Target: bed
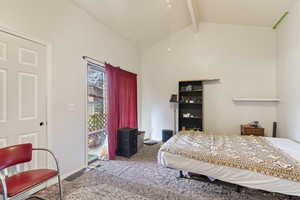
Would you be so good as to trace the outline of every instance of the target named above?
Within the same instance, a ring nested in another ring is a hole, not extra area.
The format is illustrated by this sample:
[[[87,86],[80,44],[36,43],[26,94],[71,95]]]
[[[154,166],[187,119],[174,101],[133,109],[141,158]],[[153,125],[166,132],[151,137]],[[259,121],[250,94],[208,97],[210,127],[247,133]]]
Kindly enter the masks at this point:
[[[280,164],[273,168],[278,171],[282,170],[286,173],[275,175],[266,171],[261,171],[254,168],[247,169],[247,166],[242,167],[236,166],[234,162],[226,165],[221,162],[212,162],[211,160],[203,159],[200,155],[201,151],[198,152],[197,141],[201,141],[205,138],[210,138],[212,143],[216,142],[214,137],[221,137],[219,136],[210,136],[200,133],[185,133],[180,133],[171,138],[169,141],[162,146],[158,153],[158,163],[165,167],[186,171],[207,176],[216,179],[227,182],[246,187],[290,195],[300,196],[300,169],[299,165],[300,161],[300,144],[289,139],[273,138],[264,137],[263,140],[258,137],[244,136],[240,137],[228,136],[223,136],[222,142],[215,145],[222,149],[222,152],[227,152],[226,146],[229,141],[237,139],[243,143],[245,137],[248,141],[256,140],[261,140],[267,143],[263,146],[270,146],[271,151],[275,152],[273,157],[277,160],[283,161],[279,158],[275,158],[276,155],[282,155],[283,159],[290,159],[285,161],[290,164]],[[249,147],[255,149],[252,151],[247,152],[252,155],[259,151],[264,150],[260,143],[256,144],[255,142]],[[214,150],[211,144],[204,143],[204,147],[209,149],[206,153]],[[294,168],[291,176],[286,176],[289,172],[290,168]],[[250,162],[258,163],[259,158],[255,158]],[[185,149],[191,149],[191,146],[194,146],[194,150],[188,151]],[[194,154],[189,154],[186,152],[193,152]],[[189,142],[186,141],[188,137]],[[243,147],[239,147],[240,150]],[[266,152],[267,155],[270,152]]]

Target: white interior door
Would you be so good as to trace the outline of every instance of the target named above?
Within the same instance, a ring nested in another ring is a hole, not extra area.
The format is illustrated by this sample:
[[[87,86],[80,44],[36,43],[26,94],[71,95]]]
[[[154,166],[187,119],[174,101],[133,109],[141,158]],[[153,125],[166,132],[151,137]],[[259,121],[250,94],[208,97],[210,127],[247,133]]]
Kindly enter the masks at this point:
[[[45,117],[46,109],[45,100],[46,102],[45,93],[46,47],[34,42],[17,37],[0,31],[0,148],[17,144],[26,143],[32,143],[34,147],[46,147]],[[44,154],[34,153],[32,162],[28,164],[18,166],[15,170],[33,169],[43,167],[46,165],[46,158]]]

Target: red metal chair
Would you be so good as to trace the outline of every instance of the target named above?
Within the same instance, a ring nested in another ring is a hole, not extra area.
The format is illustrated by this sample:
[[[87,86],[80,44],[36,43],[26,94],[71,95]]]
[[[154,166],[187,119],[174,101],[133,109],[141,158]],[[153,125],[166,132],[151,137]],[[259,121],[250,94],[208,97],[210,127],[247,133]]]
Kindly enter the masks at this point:
[[[38,186],[55,177],[59,178],[58,179],[59,193],[60,200],[63,200],[62,188],[60,175],[60,171],[58,161],[55,156],[50,150],[41,148],[32,148],[32,144],[21,144],[0,149],[0,193],[3,197],[3,200],[7,200],[18,197],[22,199],[22,195],[23,195],[30,190]],[[5,176],[2,172],[9,167],[28,162],[32,161],[32,151],[44,151],[51,154],[55,161],[57,170],[43,169],[39,169],[26,171],[18,173],[14,175],[8,177],[6,173]]]

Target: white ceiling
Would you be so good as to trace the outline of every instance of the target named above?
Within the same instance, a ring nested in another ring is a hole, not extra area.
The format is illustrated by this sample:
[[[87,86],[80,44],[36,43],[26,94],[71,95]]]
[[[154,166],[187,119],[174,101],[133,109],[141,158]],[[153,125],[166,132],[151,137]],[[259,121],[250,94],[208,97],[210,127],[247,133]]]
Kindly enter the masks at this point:
[[[293,0],[198,0],[201,20],[209,22],[219,23],[226,24],[233,24],[248,25],[263,26],[272,27],[276,22],[284,13],[288,9],[290,5]]]
[[[99,21],[118,33],[125,38],[133,42],[140,47],[145,48],[166,37],[172,32],[178,31],[192,23],[188,9],[186,0],[72,0],[79,6],[95,17]],[[288,8],[293,0],[196,0],[201,21],[226,24],[250,25],[271,27],[276,21]],[[172,8],[168,8],[167,1],[170,1]]]

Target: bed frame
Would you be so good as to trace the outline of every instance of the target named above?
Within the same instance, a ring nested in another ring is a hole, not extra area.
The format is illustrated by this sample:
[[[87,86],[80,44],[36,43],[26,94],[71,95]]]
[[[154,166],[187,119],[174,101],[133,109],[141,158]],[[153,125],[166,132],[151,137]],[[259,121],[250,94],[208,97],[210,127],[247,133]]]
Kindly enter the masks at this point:
[[[181,179],[186,179],[199,181],[203,182],[207,182],[212,183],[216,181],[217,181],[217,179],[213,179],[207,176],[199,174],[193,173],[188,172],[189,175],[185,175],[183,172],[183,170],[179,170],[179,176],[176,178]],[[240,193],[242,188],[243,188],[242,186],[230,183],[230,185],[234,186],[235,187],[235,191],[239,193]]]

